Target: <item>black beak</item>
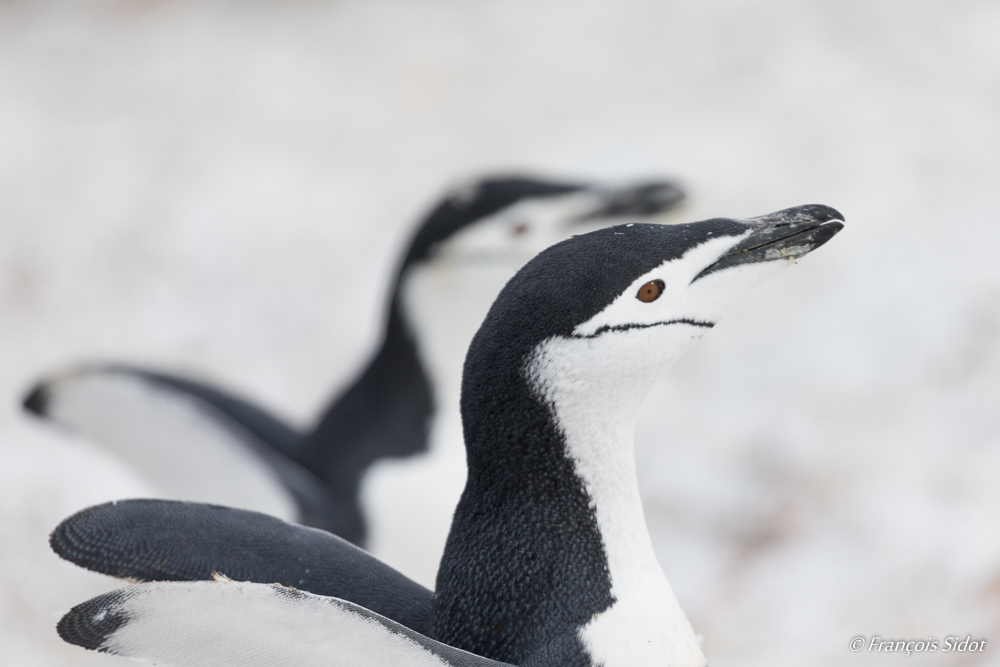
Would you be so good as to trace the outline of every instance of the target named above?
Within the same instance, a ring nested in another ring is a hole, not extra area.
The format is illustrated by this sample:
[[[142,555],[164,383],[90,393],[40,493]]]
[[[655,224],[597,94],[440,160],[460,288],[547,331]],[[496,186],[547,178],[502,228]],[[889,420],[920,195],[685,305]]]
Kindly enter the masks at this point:
[[[683,201],[686,195],[682,188],[676,183],[668,181],[653,181],[626,188],[599,191],[605,201],[601,206],[576,220],[576,222],[585,222],[599,218],[634,216],[645,217],[673,209]]]
[[[791,260],[805,255],[824,244],[843,228],[843,216],[833,208],[822,205],[806,205],[792,208],[744,221],[753,228],[752,234],[732,248],[728,253],[699,273],[692,282],[716,271],[738,265],[786,259]]]

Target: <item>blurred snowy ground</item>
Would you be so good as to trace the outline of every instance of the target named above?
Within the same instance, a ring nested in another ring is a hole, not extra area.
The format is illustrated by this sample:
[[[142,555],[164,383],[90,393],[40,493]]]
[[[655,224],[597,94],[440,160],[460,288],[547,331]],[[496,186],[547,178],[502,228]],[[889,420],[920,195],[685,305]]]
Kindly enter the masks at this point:
[[[647,403],[638,436],[641,485],[660,558],[715,667],[807,665],[1000,665],[1000,263],[1000,4],[991,0],[790,2],[493,1],[193,2],[7,2],[0,4],[0,664],[9,665],[125,664],[60,643],[53,629],[59,611],[118,584],[63,563],[47,550],[46,535],[62,517],[90,503],[153,492],[141,479],[97,449],[22,416],[18,397],[40,374],[78,361],[105,357],[186,370],[236,388],[304,423],[363,360],[372,343],[390,267],[412,224],[447,184],[470,174],[517,166],[548,174],[620,180],[649,175],[681,176],[692,194],[688,217],[747,216],[814,201],[843,210],[849,226],[830,245],[755,293],[678,365]],[[992,642],[985,654],[859,655],[847,650],[855,634],[917,639],[969,633]]]

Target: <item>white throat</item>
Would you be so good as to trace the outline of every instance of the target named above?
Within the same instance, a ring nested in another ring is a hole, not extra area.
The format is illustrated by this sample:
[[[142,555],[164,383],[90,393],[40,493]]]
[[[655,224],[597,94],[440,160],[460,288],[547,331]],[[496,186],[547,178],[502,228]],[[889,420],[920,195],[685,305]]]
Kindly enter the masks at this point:
[[[705,330],[685,325],[671,326],[665,346],[663,329],[641,329],[611,333],[593,338],[552,338],[540,345],[526,370],[529,380],[552,408],[574,466],[592,502],[607,558],[615,604],[582,628],[580,637],[594,664],[609,667],[643,665],[679,667],[701,667],[706,664],[696,635],[683,613],[657,561],[645,522],[638,489],[634,451],[634,431],[637,408],[661,372]],[[645,347],[646,340],[654,347],[650,364],[635,363],[633,350]]]

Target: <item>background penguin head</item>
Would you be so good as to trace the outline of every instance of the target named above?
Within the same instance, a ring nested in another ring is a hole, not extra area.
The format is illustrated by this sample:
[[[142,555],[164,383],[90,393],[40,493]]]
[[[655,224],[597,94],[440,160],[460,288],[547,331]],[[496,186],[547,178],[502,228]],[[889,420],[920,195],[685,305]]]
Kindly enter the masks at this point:
[[[815,205],[798,207],[747,220],[715,219],[683,225],[630,224],[603,229],[568,240],[544,251],[521,270],[499,296],[470,348],[463,378],[471,400],[491,392],[490,386],[502,376],[513,383],[525,377],[544,393],[557,382],[561,391],[587,396],[588,402],[598,395],[619,406],[638,404],[656,379],[686,349],[712,327],[726,308],[760,283],[827,241],[842,228],[841,215],[832,208]]]
[[[403,264],[402,271],[412,265],[429,259],[459,263],[483,261],[514,261],[517,269],[545,248],[570,236],[606,225],[634,221],[676,208],[684,198],[684,192],[677,184],[667,181],[652,181],[620,187],[609,187],[592,184],[555,181],[519,176],[484,178],[457,187],[430,212],[415,236]]]
[[[414,332],[425,363],[440,382],[453,378],[456,390],[460,364],[467,346],[497,294],[518,269],[544,249],[572,236],[610,225],[648,220],[677,207],[685,195],[678,185],[667,181],[651,181],[620,187],[612,187],[518,177],[488,178],[456,189],[430,212],[413,240],[398,275],[393,307],[401,307],[409,329]]]

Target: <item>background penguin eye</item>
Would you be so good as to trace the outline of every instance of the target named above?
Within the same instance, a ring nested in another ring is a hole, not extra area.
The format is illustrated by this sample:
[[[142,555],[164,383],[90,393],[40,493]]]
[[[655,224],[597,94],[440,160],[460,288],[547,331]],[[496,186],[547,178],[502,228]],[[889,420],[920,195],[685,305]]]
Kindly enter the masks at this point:
[[[666,286],[662,280],[656,279],[648,282],[641,286],[636,296],[637,299],[645,303],[648,303],[654,301],[659,298]]]
[[[528,231],[529,227],[526,222],[519,222],[511,226],[511,231],[512,235],[517,236],[523,235]]]

